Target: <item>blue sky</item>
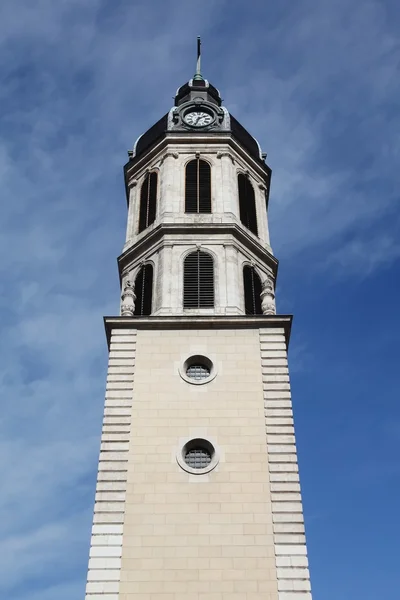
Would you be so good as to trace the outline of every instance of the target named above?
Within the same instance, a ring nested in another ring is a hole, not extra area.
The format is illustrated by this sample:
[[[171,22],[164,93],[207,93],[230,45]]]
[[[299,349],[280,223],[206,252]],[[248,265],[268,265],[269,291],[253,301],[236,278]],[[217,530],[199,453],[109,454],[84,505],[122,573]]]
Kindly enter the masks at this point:
[[[126,214],[122,167],[136,138],[170,108],[175,89],[194,74],[196,35],[203,35],[203,74],[221,90],[227,108],[259,139],[273,173],[270,212],[271,239],[280,264],[277,294],[278,312],[295,314],[290,353],[294,405],[314,600],[372,600],[397,597],[399,588],[400,484],[399,331],[400,185],[399,104],[400,10],[395,0],[279,0],[228,1],[160,0],[3,0],[0,9],[0,104],[1,285],[0,542],[0,598],[14,600],[82,600],[84,593],[104,392],[107,352],[101,316],[118,313],[119,293],[116,259],[123,246]]]

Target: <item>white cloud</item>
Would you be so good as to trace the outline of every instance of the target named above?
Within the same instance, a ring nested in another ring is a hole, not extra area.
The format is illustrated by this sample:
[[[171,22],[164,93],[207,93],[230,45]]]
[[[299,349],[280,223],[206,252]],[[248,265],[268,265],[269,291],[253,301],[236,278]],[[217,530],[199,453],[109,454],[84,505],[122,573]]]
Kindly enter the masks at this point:
[[[383,233],[375,238],[372,236],[367,239],[353,239],[343,244],[337,251],[332,253],[327,261],[322,261],[320,268],[329,269],[338,277],[342,276],[355,275],[365,277],[369,275],[378,268],[383,268],[400,259],[400,244],[397,238]]]
[[[1,4],[0,49],[5,67],[0,94],[3,139],[0,145],[0,187],[5,228],[0,240],[2,283],[1,307],[3,324],[0,378],[2,409],[0,416],[2,491],[0,502],[0,536],[7,554],[0,577],[0,595],[17,600],[81,598],[86,558],[77,581],[73,581],[78,562],[74,547],[86,548],[94,490],[88,488],[87,477],[94,477],[104,391],[106,350],[101,315],[117,313],[119,291],[115,258],[123,246],[125,209],[121,166],[136,137],[171,107],[174,90],[194,73],[195,36],[203,31],[204,73],[221,90],[227,106],[260,140],[274,171],[271,200],[272,236],[278,255],[288,261],[302,252],[313,252],[314,264],[351,273],[362,268],[367,274],[399,256],[395,221],[386,222],[398,198],[398,119],[391,107],[400,93],[397,75],[398,50],[381,2],[303,1],[280,8],[269,3],[242,4],[215,0],[202,3],[184,0],[121,2],[111,7],[100,0],[37,0],[9,0]],[[36,578],[37,591],[27,591],[22,584]],[[366,234],[375,223],[372,254]],[[299,367],[304,348],[293,359]],[[47,574],[58,573],[59,586]]]

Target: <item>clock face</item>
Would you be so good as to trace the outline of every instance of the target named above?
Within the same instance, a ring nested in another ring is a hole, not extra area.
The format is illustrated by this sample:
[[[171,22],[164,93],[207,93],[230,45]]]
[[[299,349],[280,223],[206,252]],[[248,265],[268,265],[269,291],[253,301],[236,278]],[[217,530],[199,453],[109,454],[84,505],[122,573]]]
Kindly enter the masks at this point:
[[[213,116],[207,112],[201,111],[192,111],[187,113],[184,117],[185,122],[189,125],[195,127],[200,127],[208,125],[213,122]]]

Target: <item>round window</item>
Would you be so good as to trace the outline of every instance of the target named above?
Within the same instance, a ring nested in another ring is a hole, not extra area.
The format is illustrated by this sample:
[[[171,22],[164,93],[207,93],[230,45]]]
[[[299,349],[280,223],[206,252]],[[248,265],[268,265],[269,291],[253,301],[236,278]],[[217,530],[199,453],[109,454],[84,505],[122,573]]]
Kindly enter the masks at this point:
[[[204,355],[193,355],[185,360],[178,370],[182,378],[189,383],[197,385],[207,383],[213,380],[216,375],[216,370],[212,361]]]
[[[192,439],[186,443],[177,454],[177,461],[181,468],[190,473],[195,474],[205,474],[212,470],[218,464],[219,458],[215,448],[211,442],[205,439]]]

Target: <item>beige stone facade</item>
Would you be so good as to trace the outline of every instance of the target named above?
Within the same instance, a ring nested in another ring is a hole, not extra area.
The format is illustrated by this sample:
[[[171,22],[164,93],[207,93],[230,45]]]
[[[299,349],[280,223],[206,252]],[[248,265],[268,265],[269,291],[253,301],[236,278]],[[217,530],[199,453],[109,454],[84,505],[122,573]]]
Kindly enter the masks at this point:
[[[134,320],[110,323],[110,361],[87,593],[87,600],[177,600],[191,598],[198,600],[223,600],[245,598],[252,600],[308,600],[310,596],[302,512],[295,449],[286,353],[288,318],[270,317],[261,324],[259,319],[242,319],[219,327],[215,320],[196,323],[142,323],[134,329]],[[210,473],[198,475],[187,473],[177,463],[177,454],[189,438],[209,439],[218,451],[219,463]],[[208,356],[216,367],[216,378],[204,385],[191,385],[180,376],[180,368],[185,359],[196,354]]]

